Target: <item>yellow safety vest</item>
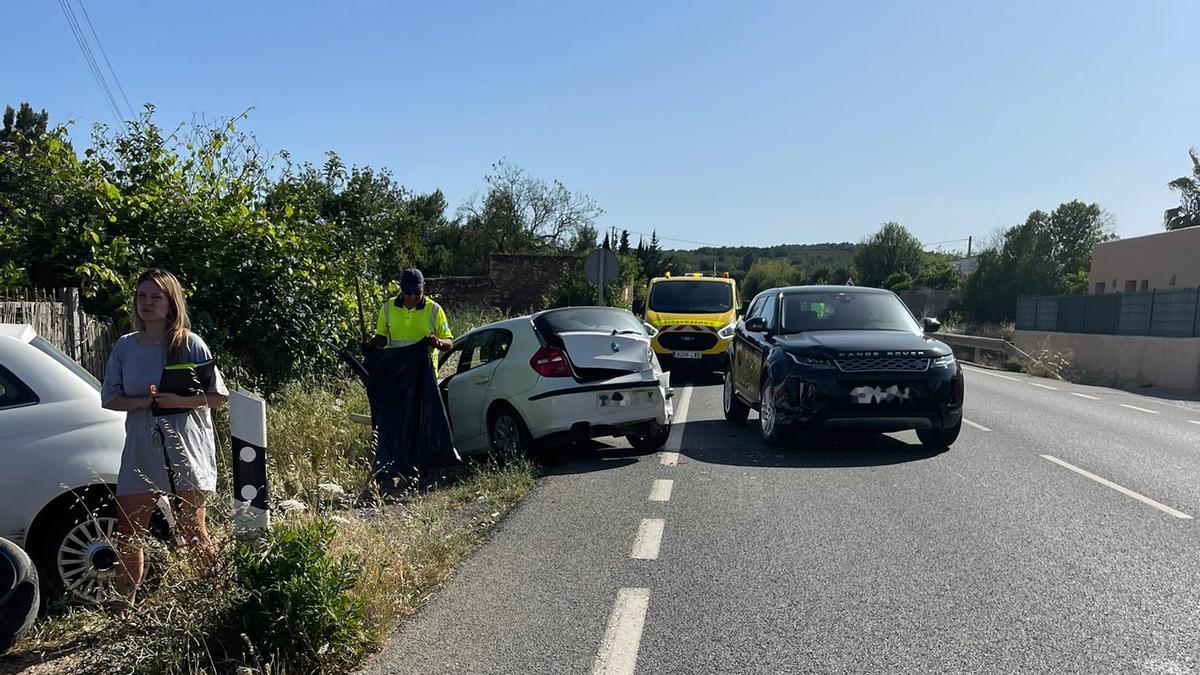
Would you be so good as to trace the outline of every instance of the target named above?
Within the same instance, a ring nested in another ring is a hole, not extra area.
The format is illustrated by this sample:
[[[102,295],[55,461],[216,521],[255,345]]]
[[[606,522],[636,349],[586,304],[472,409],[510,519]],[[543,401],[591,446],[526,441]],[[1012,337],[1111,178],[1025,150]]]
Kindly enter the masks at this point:
[[[422,305],[409,309],[397,303],[394,298],[389,299],[380,309],[377,325],[377,334],[387,337],[389,348],[410,346],[424,340],[431,334],[444,339],[452,339],[452,335],[444,312],[438,303],[426,297]],[[432,356],[436,372],[437,362],[437,355],[435,351]]]

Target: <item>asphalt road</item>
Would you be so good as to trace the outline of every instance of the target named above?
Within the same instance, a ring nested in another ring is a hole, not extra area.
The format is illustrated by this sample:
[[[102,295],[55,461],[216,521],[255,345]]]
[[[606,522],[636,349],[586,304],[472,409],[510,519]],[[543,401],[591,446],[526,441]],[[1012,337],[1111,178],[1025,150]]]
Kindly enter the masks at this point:
[[[754,414],[746,425],[728,425],[722,417],[719,385],[677,386],[686,422],[674,430],[667,452],[639,456],[620,442],[557,464],[440,593],[400,631],[367,672],[434,673],[1014,673],[1198,673],[1200,664],[1200,405],[970,368],[967,374],[966,428],[950,451],[927,453],[910,432],[771,450],[759,442]]]

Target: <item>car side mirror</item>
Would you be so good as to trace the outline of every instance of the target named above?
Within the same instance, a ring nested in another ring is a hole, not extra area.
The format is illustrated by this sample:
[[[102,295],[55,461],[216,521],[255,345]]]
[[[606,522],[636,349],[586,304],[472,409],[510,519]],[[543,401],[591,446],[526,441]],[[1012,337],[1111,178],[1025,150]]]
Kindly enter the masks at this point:
[[[745,321],[745,330],[752,332],[765,332],[769,330],[765,318],[761,317],[754,317]]]
[[[923,329],[925,333],[935,333],[939,331],[941,327],[940,323],[936,318],[928,317],[924,317],[922,320]]]

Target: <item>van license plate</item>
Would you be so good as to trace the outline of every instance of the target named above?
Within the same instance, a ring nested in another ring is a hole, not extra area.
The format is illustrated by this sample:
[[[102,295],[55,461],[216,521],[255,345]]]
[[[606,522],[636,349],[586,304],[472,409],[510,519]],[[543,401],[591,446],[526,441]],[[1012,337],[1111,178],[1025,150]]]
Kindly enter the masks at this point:
[[[676,351],[672,353],[675,358],[686,359],[701,359],[701,351]]]

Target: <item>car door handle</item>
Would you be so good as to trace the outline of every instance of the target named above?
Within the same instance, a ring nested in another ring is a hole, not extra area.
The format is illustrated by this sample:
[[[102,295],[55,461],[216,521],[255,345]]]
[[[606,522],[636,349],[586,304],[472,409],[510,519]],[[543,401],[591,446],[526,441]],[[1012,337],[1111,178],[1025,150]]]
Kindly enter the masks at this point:
[[[478,385],[486,384],[491,381],[491,376],[483,376],[476,378],[475,383]]]

